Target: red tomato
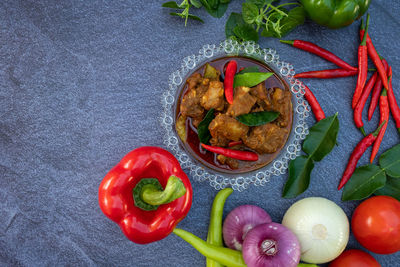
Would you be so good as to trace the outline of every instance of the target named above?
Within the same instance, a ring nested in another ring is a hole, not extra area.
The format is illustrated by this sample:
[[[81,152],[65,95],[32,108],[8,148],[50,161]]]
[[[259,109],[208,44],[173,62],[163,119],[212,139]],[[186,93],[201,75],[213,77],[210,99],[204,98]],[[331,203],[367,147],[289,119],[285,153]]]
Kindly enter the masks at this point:
[[[381,254],[388,254],[396,252],[400,250],[400,202],[392,197],[386,196],[375,196],[363,201],[355,210],[352,217],[351,226],[353,233],[356,238],[364,247],[373,252]]]
[[[360,250],[355,249],[351,249],[345,251],[337,258],[329,264],[329,267],[380,267],[381,265],[369,254]]]

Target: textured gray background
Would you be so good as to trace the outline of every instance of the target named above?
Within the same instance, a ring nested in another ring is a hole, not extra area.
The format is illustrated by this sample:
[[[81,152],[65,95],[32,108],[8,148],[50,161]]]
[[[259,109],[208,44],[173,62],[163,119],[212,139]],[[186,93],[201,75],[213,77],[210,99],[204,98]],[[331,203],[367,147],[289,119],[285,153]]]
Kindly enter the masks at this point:
[[[161,1],[31,1],[3,0],[0,4],[0,254],[0,265],[20,266],[57,265],[205,266],[205,259],[190,246],[173,235],[159,242],[143,246],[128,242],[115,223],[107,219],[100,211],[97,200],[97,189],[105,174],[129,151],[143,145],[162,146],[162,135],[157,118],[161,110],[160,95],[166,89],[169,74],[179,67],[184,57],[198,52],[204,43],[218,43],[224,39],[224,25],[227,15],[220,19],[213,18],[201,10],[197,12],[207,23],[190,22],[185,29],[181,20],[168,16],[169,10],[161,9]],[[338,111],[341,125],[338,141],[340,145],[320,163],[316,164],[310,187],[301,197],[291,200],[281,199],[282,186],[288,175],[276,177],[264,187],[251,186],[246,192],[236,192],[227,200],[226,212],[241,204],[257,204],[269,212],[274,221],[280,222],[285,211],[294,201],[307,196],[324,196],[338,203],[349,216],[359,202],[340,202],[341,193],[335,189],[350,153],[362,136],[353,124],[350,103],[356,77],[325,81],[308,81],[309,85],[329,116]],[[393,81],[396,94],[400,98],[400,52],[399,46],[400,36],[400,0],[380,1],[375,0],[370,7],[371,19],[370,33],[379,52],[389,60],[395,75]],[[358,23],[340,30],[329,30],[308,22],[289,35],[287,39],[301,38],[315,42],[355,65],[358,39]],[[187,217],[179,226],[205,239],[211,203],[216,192],[206,183],[193,182],[194,195],[192,208]],[[261,39],[260,46],[275,48],[283,60],[293,63],[297,72],[335,67],[324,60],[279,43],[276,39]],[[393,122],[390,123],[381,151],[399,142]],[[390,255],[373,255],[384,266],[399,266],[400,252]],[[241,1],[234,1],[227,11],[239,11]],[[365,127],[368,132],[376,127],[378,115]],[[347,248],[361,248],[352,236]],[[368,162],[370,149],[360,162]],[[315,123],[311,117],[308,124]]]

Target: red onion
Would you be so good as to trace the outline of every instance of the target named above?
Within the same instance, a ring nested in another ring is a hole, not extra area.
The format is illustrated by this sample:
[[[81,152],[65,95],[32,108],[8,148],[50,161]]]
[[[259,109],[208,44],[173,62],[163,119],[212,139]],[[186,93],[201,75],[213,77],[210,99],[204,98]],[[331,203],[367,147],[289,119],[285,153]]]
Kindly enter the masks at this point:
[[[226,218],[223,225],[223,236],[225,244],[231,249],[242,250],[243,241],[246,235],[251,229],[260,224],[267,223],[272,221],[268,213],[261,208],[253,205],[243,205],[239,206],[230,212]]]
[[[243,258],[246,264],[250,267],[262,267],[266,266],[281,267],[293,267],[297,266],[300,260],[300,244],[296,237],[289,229],[282,225],[277,223],[265,223],[257,226],[247,233],[246,237],[243,244]]]

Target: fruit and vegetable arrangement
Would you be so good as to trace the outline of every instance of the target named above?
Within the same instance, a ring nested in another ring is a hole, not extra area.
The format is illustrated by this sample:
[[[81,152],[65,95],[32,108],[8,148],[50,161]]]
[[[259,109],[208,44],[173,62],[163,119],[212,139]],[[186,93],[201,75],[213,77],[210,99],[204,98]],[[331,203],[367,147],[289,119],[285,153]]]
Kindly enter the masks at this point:
[[[206,266],[239,266],[310,267],[328,263],[330,267],[343,266],[380,266],[377,260],[365,251],[347,247],[350,233],[368,251],[380,254],[390,254],[400,251],[400,143],[380,154],[377,165],[373,163],[392,117],[400,133],[400,110],[393,92],[392,79],[393,71],[387,59],[375,49],[369,28],[370,20],[369,13],[359,30],[358,67],[352,66],[331,52],[317,45],[304,40],[281,40],[281,42],[316,55],[335,64],[338,68],[323,70],[312,70],[294,75],[299,79],[328,79],[353,76],[358,76],[351,103],[355,125],[364,136],[355,147],[348,159],[342,176],[332,180],[332,185],[343,191],[342,201],[363,200],[355,209],[350,221],[340,206],[328,199],[320,197],[301,198],[289,207],[280,222],[273,222],[267,210],[259,206],[245,204],[234,208],[224,217],[223,211],[225,203],[233,192],[230,187],[218,191],[211,206],[208,234],[205,240],[185,230],[177,228],[177,224],[187,215],[191,206],[193,190],[189,179],[171,153],[159,147],[141,147],[130,152],[104,178],[99,189],[99,202],[101,210],[108,218],[117,223],[128,239],[140,245],[158,241],[173,233],[187,242],[206,258]],[[226,25],[227,35],[241,41],[246,40],[257,41],[259,30],[264,37],[281,37],[304,22],[306,16],[319,24],[332,28],[345,27],[364,15],[370,4],[369,0],[321,1],[303,0],[278,5],[273,1],[246,0],[243,4],[241,14],[231,13]],[[304,95],[314,113],[316,122],[311,128],[302,145],[303,154],[290,161],[288,178],[283,187],[282,198],[296,198],[308,188],[315,163],[323,160],[337,145],[339,122],[337,114],[327,116],[309,87],[303,83]],[[209,64],[204,67],[204,73],[199,84],[208,86],[210,80],[218,80],[221,71],[224,78],[220,83],[220,97],[224,99],[219,112],[225,111],[227,105],[233,105],[238,93],[237,87],[246,87],[248,92],[271,77],[273,73],[257,71],[254,67],[240,68],[235,60],[229,60],[222,70],[217,70]],[[224,145],[210,145],[209,141],[213,136],[208,132],[218,105],[203,110],[197,128],[199,148],[225,157],[243,161],[258,161],[258,154],[253,151],[243,151],[243,144],[246,140],[224,138]],[[186,24],[188,19],[204,21],[188,11],[192,8],[205,8],[210,15],[220,18],[225,12],[230,0],[185,0],[179,4],[175,2],[163,3],[164,7],[178,9],[181,13],[174,12],[170,14],[184,18]],[[280,112],[262,109],[267,113],[249,112],[235,117],[237,123],[253,127],[271,123],[278,118]],[[366,135],[362,115],[369,95],[373,95],[367,115],[370,121],[379,103],[380,120],[374,131]],[[358,161],[372,145],[370,164],[357,168]],[[183,141],[187,138],[186,127],[177,119],[177,133]],[[368,67],[368,58],[372,61],[374,67]],[[368,72],[373,72],[369,79]]]

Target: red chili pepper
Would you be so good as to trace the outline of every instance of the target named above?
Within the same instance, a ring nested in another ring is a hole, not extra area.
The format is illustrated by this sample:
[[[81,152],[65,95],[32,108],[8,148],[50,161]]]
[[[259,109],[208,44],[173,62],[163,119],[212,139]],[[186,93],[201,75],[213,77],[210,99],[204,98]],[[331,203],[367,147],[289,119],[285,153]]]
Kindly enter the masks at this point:
[[[385,88],[383,88],[380,98],[380,123],[384,122],[385,120],[385,123],[380,131],[376,140],[374,143],[371,154],[370,161],[372,163],[378,152],[388,124],[389,114],[389,105],[387,97],[387,92]]]
[[[241,141],[232,141],[228,143],[228,147],[232,147],[238,145],[240,145],[244,142],[240,140]]]
[[[387,71],[386,71],[383,63],[373,44],[371,39],[368,33],[367,32],[367,37],[366,42],[368,54],[371,59],[376,67],[380,77],[383,82],[383,86],[387,89],[388,89],[387,75]],[[360,32],[360,36],[362,40],[363,39],[365,30],[361,28]]]
[[[364,89],[359,101],[354,110],[353,115],[354,120],[356,127],[360,129],[364,136],[366,135],[363,127],[362,114],[365,104],[376,82],[378,76],[378,72],[375,72],[368,81]]]
[[[237,69],[237,64],[235,60],[232,60],[228,62],[225,73],[224,86],[225,92],[225,96],[228,103],[231,104],[233,103],[233,89],[234,77],[236,73]]]
[[[373,90],[371,100],[370,102],[370,106],[368,110],[368,120],[372,120],[371,119],[376,108],[378,104],[381,92],[382,86],[382,81],[380,77],[379,76]],[[382,60],[386,72],[388,72],[388,65],[385,59]]]
[[[350,70],[357,71],[357,68],[350,65],[346,62],[331,52],[325,49],[320,47],[317,45],[310,42],[305,41],[301,40],[280,40],[280,42],[288,44],[293,46],[299,49],[310,52],[311,53],[319,56],[331,62],[344,69]]]
[[[203,144],[201,144],[202,147],[212,152],[226,156],[232,158],[240,160],[249,161],[257,161],[258,159],[258,154],[254,152],[237,150],[224,148],[216,146],[212,146]]]
[[[393,91],[392,82],[392,69],[393,68],[389,67],[389,74],[388,72],[389,79],[389,83],[388,98],[390,110],[393,118],[394,118],[396,125],[396,127],[400,134],[400,109],[398,105]]]
[[[372,133],[371,133],[362,139],[357,145],[353,151],[351,155],[345,170],[339,184],[338,189],[339,190],[346,184],[351,177],[355,170],[358,162],[361,157],[367,149],[369,147],[373,144],[376,139],[378,134],[383,126],[385,122],[384,122],[380,124],[380,126]]]
[[[328,69],[324,70],[321,70],[304,72],[296,74],[294,77],[297,78],[313,78],[324,79],[337,78],[344,77],[355,76],[358,74],[358,70],[334,69]]]
[[[364,35],[364,37],[361,42],[358,49],[358,76],[356,88],[353,96],[352,107],[354,109],[358,102],[361,95],[367,78],[368,66],[368,56],[366,42],[366,36],[368,35]],[[368,33],[369,21],[369,15],[368,13],[367,18],[366,27],[365,32]]]
[[[140,147],[127,154],[114,168],[110,170],[101,183],[99,189],[99,200],[100,208],[107,217],[118,224],[127,238],[136,243],[145,244],[163,239],[173,231],[175,227],[188,213],[192,202],[192,188],[188,178],[181,168],[178,162],[172,154],[165,150],[157,147]]]
[[[303,83],[305,88],[305,93],[304,95],[306,99],[309,103],[316,119],[318,121],[325,119],[325,114],[315,96],[309,88]]]

